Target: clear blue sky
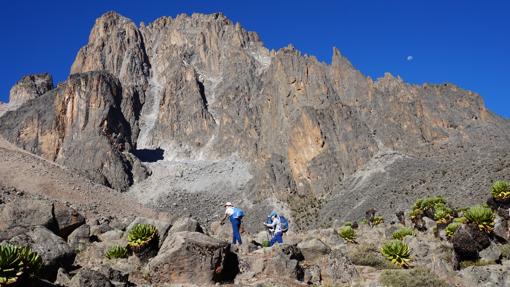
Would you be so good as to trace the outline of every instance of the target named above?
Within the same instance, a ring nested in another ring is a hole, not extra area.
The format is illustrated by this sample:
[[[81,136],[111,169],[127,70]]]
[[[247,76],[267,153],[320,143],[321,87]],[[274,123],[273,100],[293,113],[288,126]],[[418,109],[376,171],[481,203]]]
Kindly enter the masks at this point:
[[[90,30],[96,18],[106,11],[114,10],[134,20],[137,25],[141,21],[148,23],[161,16],[174,16],[181,13],[201,12],[208,13],[221,11],[235,22],[240,22],[246,29],[258,32],[267,47],[277,49],[291,43],[304,53],[315,55],[321,60],[330,63],[333,45],[337,47],[361,72],[374,78],[381,77],[385,71],[399,76],[411,83],[433,83],[450,82],[481,94],[490,110],[510,119],[510,1],[431,0],[421,1],[360,0],[340,1],[284,1],[280,0],[230,1],[183,0],[179,1],[121,0],[35,1],[3,1],[0,11],[1,43],[0,100],[7,101],[9,89],[19,78],[26,74],[50,71],[56,82],[67,78],[70,66],[79,48],[86,44]]]

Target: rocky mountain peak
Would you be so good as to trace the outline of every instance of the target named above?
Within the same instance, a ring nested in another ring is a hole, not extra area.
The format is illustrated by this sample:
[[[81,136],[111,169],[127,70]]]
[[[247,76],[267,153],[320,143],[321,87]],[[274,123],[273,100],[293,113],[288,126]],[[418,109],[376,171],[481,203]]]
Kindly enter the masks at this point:
[[[107,12],[96,21],[86,45],[80,49],[71,68],[72,77],[42,100],[29,101],[16,110],[7,112],[0,123],[0,133],[12,142],[30,151],[80,170],[97,182],[122,190],[127,190],[159,208],[179,211],[171,202],[175,197],[205,208],[196,211],[197,217],[208,218],[221,201],[239,201],[262,215],[264,209],[282,207],[289,211],[299,226],[305,228],[323,217],[355,218],[366,209],[385,205],[388,213],[424,193],[447,194],[461,201],[477,200],[476,196],[465,197],[465,191],[489,186],[488,179],[508,171],[508,167],[485,169],[488,158],[508,158],[510,137],[510,123],[488,112],[480,96],[451,85],[411,85],[389,74],[375,81],[364,76],[334,47],[331,66],[290,46],[270,52],[255,33],[247,31],[221,14],[197,14],[158,18],[152,23],[138,27],[130,20],[114,12]],[[430,174],[445,169],[458,171],[451,179],[455,184],[445,185],[444,179]],[[475,182],[462,180],[473,175],[483,169],[484,180]],[[152,176],[143,182],[145,167],[152,169]],[[413,186],[404,197],[398,195],[404,190],[403,186]],[[342,210],[333,217],[339,205],[355,211]],[[457,186],[454,191],[446,186]]]

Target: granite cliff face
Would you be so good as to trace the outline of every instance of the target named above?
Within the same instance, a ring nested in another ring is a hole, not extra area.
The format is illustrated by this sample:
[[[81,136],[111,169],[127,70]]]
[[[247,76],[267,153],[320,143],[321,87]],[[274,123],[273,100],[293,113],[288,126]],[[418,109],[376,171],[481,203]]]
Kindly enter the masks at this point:
[[[99,18],[93,28],[87,45],[80,50],[71,68],[71,76],[64,84],[42,95],[27,88],[19,98],[35,98],[0,118],[0,133],[10,141],[32,152],[82,171],[95,181],[123,190],[138,181],[131,189],[133,194],[160,208],[180,210],[184,206],[203,206],[189,211],[207,219],[222,201],[228,199],[252,210],[256,218],[272,208],[290,210],[301,227],[317,223],[318,218],[325,223],[337,218],[354,218],[373,206],[388,216],[423,194],[444,194],[462,203],[478,200],[494,178],[510,176],[510,122],[487,111],[480,96],[450,84],[432,85],[410,85],[388,74],[376,80],[365,77],[335,48],[330,66],[311,56],[303,55],[291,46],[275,51],[266,49],[256,33],[246,31],[220,14],[162,17],[150,24],[137,27],[131,20],[110,11]],[[144,181],[144,168],[132,154],[137,154],[154,173]]]

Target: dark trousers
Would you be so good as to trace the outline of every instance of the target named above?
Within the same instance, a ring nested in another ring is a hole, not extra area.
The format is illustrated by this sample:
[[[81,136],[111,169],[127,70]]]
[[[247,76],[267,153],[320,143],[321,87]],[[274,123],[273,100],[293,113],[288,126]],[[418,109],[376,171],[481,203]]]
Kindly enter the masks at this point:
[[[230,220],[232,225],[233,236],[233,240],[232,243],[234,244],[239,243],[237,244],[242,244],[241,236],[240,233],[241,219],[239,218],[232,218],[231,216]]]
[[[271,240],[270,239],[269,246],[272,246],[277,242],[281,244],[283,243],[283,234],[282,232],[279,232],[275,233]]]

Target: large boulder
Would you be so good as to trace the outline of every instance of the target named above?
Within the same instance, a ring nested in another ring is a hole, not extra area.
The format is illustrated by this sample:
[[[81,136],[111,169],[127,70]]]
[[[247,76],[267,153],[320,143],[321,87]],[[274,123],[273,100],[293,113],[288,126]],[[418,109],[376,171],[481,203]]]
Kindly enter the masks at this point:
[[[53,209],[52,204],[46,201],[39,200],[17,199],[17,200],[7,203],[1,211],[0,216],[0,241],[9,239],[19,234],[25,233],[28,228],[36,226],[43,226],[56,232],[57,228],[52,212]]]
[[[73,208],[67,206],[67,205],[60,203],[54,203],[54,217],[58,226],[58,232],[61,237],[66,238],[70,234],[77,228],[85,223],[85,219],[78,211]]]
[[[455,232],[452,238],[453,247],[457,255],[460,260],[470,260],[478,258],[479,253],[478,252],[484,249],[490,245],[490,239],[488,235],[482,231],[479,230],[476,226],[468,225],[463,225]]]
[[[505,286],[509,286],[510,282],[510,261],[507,261],[500,265],[474,266],[468,267],[459,271],[459,276],[463,279],[464,287],[474,287]]]
[[[198,221],[190,217],[181,217],[176,220],[173,224],[169,231],[169,234],[171,234],[184,231],[205,233],[204,232]]]
[[[18,235],[9,240],[9,243],[20,246],[27,246],[40,255],[43,261],[45,272],[43,273],[46,278],[53,280],[59,267],[64,266],[70,266],[74,260],[75,254],[74,250],[60,237],[59,237],[44,227],[34,227],[29,229],[26,233]]]
[[[258,278],[275,278],[286,281],[285,287],[304,280],[305,271],[300,263],[304,258],[299,249],[293,245],[281,244],[283,245],[275,245],[269,248],[263,248],[241,257],[240,262],[240,270],[241,274],[236,278],[236,284],[243,285],[251,284]]]
[[[330,252],[327,257],[321,260],[320,265],[322,271],[321,274],[323,281],[323,283],[335,285],[338,284],[351,284],[361,277],[353,264],[350,260],[342,251],[337,249]]]
[[[85,224],[79,227],[72,232],[67,238],[67,242],[71,248],[72,248],[77,251],[81,251],[85,249],[85,248],[90,242],[90,226]]]
[[[69,287],[113,287],[112,283],[108,279],[106,276],[97,271],[92,270],[88,269],[81,269],[70,281]]]
[[[222,272],[226,272],[228,268],[237,268],[237,266],[224,266],[222,261],[223,255],[229,244],[218,239],[196,232],[188,232],[178,232],[167,237],[163,243],[157,255],[148,264],[147,268],[152,283],[156,285],[169,282],[176,283],[209,284],[213,283],[215,279],[215,273]]]
[[[302,252],[306,261],[313,261],[331,252],[331,248],[321,241],[321,240],[314,238],[306,241],[300,242],[297,246]]]

